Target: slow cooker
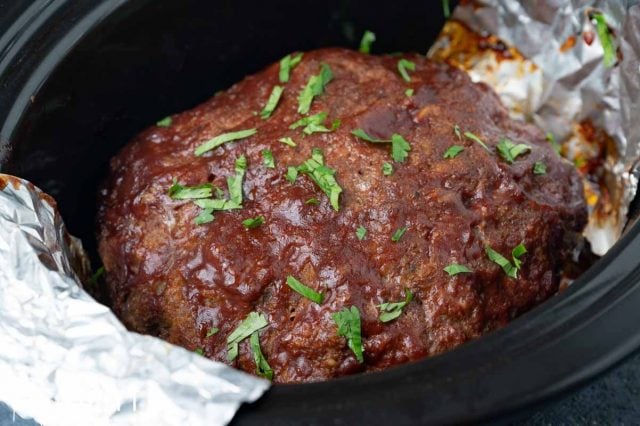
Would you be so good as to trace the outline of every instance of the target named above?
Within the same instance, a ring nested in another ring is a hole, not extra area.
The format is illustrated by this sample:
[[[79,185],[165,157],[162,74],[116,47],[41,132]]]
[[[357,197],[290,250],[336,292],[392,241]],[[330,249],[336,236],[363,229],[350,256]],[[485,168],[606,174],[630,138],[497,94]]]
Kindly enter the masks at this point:
[[[185,110],[294,50],[306,50],[326,46],[357,47],[360,35],[367,29],[379,34],[373,52],[416,51],[425,53],[444,22],[440,2],[397,0],[392,2],[351,0],[275,0],[264,2],[244,0],[46,0],[24,1],[0,1],[0,171],[28,179],[56,198],[69,230],[83,241],[94,263],[98,264],[94,233],[97,187],[106,174],[108,159],[142,128],[171,113]],[[441,355],[378,373],[364,374],[314,384],[273,386],[258,402],[242,407],[234,420],[238,424],[458,423],[508,417],[579,387],[631,354],[640,344],[640,222],[631,220],[617,245],[566,290],[496,332]]]

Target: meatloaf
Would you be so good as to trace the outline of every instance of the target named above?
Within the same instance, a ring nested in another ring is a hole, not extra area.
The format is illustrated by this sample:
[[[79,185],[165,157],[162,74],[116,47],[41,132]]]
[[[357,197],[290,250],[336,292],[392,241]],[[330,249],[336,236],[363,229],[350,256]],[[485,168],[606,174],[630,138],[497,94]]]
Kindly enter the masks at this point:
[[[159,337],[210,358],[282,383],[317,381],[363,371],[374,371],[441,353],[500,327],[557,292],[563,269],[570,260],[587,218],[581,180],[571,164],[561,159],[537,127],[510,119],[496,94],[486,85],[472,82],[463,71],[416,54],[375,56],[342,49],[324,49],[286,57],[191,110],[169,117],[141,133],[114,157],[99,198],[98,241],[113,309],[129,329]]]

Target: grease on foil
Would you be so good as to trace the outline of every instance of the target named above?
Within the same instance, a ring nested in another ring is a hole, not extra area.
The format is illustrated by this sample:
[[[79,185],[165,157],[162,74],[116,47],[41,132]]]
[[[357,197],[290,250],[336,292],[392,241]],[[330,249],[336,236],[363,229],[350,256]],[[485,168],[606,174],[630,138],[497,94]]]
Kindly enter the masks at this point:
[[[598,0],[523,2],[491,0],[464,1],[455,9],[453,20],[448,22],[427,55],[433,59],[446,61],[467,71],[474,81],[482,81],[494,88],[513,117],[535,123],[540,128],[551,133],[562,145],[562,155],[575,164],[582,175],[589,212],[589,221],[585,233],[594,254],[603,255],[619,239],[627,222],[627,215],[638,186],[638,160],[640,156],[640,41],[640,7],[637,0]],[[594,13],[603,13],[617,51],[616,66],[606,66],[604,59],[604,50],[593,19]]]
[[[241,403],[255,401],[269,387],[269,383],[155,338],[128,332],[108,308],[97,303],[78,286],[79,277],[87,273],[87,264],[79,241],[69,236],[51,198],[24,181],[0,174],[0,349],[0,398],[20,414],[47,425],[156,424],[220,425],[229,422]]]

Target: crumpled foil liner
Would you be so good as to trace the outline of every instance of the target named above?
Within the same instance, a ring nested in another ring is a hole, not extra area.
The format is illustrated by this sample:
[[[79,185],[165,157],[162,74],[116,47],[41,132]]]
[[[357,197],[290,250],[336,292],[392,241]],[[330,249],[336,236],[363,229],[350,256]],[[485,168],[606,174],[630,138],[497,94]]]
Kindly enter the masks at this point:
[[[482,81],[494,88],[513,117],[533,122],[540,128],[552,133],[562,145],[562,155],[574,163],[583,176],[585,194],[589,209],[589,224],[584,232],[593,252],[599,255],[606,253],[620,237],[627,221],[628,208],[636,193],[638,182],[637,162],[640,157],[640,89],[639,77],[640,55],[640,7],[637,0],[553,0],[524,2],[501,0],[462,1],[427,55],[431,58],[448,62],[466,70],[474,81]],[[604,51],[591,15],[598,12],[604,15],[618,51],[618,64],[608,68],[604,62]]]
[[[0,398],[20,415],[48,425],[97,425],[118,424],[189,425],[222,425],[230,421],[241,403],[255,401],[269,387],[269,383],[156,338],[128,332],[108,308],[96,302],[78,286],[79,276],[87,273],[87,264],[80,243],[68,235],[53,200],[32,185],[16,178],[0,174]]]

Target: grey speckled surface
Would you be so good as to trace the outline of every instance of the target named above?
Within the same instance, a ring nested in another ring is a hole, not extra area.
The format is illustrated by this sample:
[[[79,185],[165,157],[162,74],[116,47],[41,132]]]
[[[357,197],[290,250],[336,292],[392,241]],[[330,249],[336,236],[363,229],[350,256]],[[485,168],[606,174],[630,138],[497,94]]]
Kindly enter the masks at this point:
[[[605,425],[635,425],[640,424],[640,351],[622,364],[594,382],[559,401],[550,404],[544,408],[534,413],[526,420],[517,422],[518,425],[533,426]],[[36,423],[30,421],[26,421],[17,416],[14,417],[12,410],[0,402],[0,426],[31,426]]]

